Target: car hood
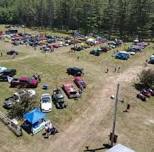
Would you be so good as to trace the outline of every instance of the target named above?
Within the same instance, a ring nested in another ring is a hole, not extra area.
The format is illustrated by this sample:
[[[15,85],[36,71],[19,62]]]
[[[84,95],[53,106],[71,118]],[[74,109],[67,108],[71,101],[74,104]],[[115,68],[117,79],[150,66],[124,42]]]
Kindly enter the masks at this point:
[[[52,104],[50,103],[43,103],[42,102],[41,107],[43,110],[48,110],[52,108]]]

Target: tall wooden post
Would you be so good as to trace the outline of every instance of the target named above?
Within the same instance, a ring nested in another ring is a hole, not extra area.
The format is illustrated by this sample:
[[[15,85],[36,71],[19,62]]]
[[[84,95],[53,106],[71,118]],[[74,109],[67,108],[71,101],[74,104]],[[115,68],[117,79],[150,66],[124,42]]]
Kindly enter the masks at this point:
[[[115,102],[114,110],[113,123],[112,129],[111,140],[111,146],[115,145],[114,144],[115,135],[116,121],[117,108],[118,100],[119,90],[120,84],[118,84],[117,87],[116,95]]]

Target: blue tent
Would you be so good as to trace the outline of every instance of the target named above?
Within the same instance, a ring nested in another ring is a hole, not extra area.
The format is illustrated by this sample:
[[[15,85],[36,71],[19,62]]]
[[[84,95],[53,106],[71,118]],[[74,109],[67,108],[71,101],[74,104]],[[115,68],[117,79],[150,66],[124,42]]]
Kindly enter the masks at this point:
[[[41,111],[39,108],[36,108],[31,111],[25,114],[24,113],[24,117],[23,115],[24,119],[28,121],[29,123],[34,124],[40,120],[45,118],[46,114],[42,112]]]

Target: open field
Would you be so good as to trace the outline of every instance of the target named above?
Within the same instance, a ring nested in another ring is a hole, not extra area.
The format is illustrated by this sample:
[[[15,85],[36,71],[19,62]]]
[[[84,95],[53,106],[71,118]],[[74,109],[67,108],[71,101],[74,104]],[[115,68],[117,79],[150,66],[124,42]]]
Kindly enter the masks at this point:
[[[0,59],[0,66],[4,66],[17,69],[17,75],[28,75],[30,76],[35,73],[41,74],[42,82],[36,90],[37,92],[37,101],[39,107],[39,101],[41,94],[45,92],[41,88],[44,83],[49,83],[49,93],[57,86],[61,87],[64,82],[71,81],[73,77],[66,75],[66,68],[72,66],[77,66],[85,68],[85,79],[88,83],[88,87],[83,94],[82,98],[78,101],[66,99],[68,106],[65,110],[58,110],[54,107],[52,112],[48,114],[48,118],[56,125],[60,133],[52,137],[48,140],[43,139],[40,133],[34,136],[30,136],[25,133],[23,137],[17,138],[0,122],[0,136],[1,134],[0,143],[0,152],[27,152],[27,151],[31,152],[35,151],[40,152],[42,151],[47,152],[82,152],[88,144],[92,148],[100,148],[103,143],[108,143],[108,135],[111,129],[113,101],[109,97],[115,93],[116,84],[120,82],[121,86],[120,91],[121,97],[125,99],[125,103],[119,103],[117,119],[117,134],[119,135],[118,142],[131,147],[138,152],[154,152],[154,137],[152,133],[154,132],[154,121],[153,114],[154,98],[151,98],[148,102],[144,103],[136,99],[136,91],[133,86],[133,82],[135,81],[137,75],[144,67],[145,60],[153,53],[154,53],[153,44],[152,44],[146,48],[145,51],[132,57],[127,61],[116,60],[111,56],[115,50],[105,53],[98,57],[93,56],[89,54],[89,49],[79,52],[73,53],[69,53],[70,48],[66,47],[58,49],[54,52],[50,54],[43,54],[38,50],[35,51],[33,48],[24,46],[17,46],[15,50],[19,51],[20,55],[13,59],[4,55]],[[10,89],[8,83],[1,82],[0,89],[0,110],[5,112],[6,111],[2,108],[3,100],[16,90]],[[0,42],[1,49],[3,51],[12,47],[9,43]],[[131,108],[129,113],[122,113],[127,103],[131,103]],[[114,67],[119,65],[121,69],[120,73],[114,73]],[[122,50],[130,44],[126,44],[117,49]],[[109,74],[105,73],[107,66],[109,69]],[[77,58],[79,55],[79,61]],[[99,151],[105,151],[104,149]]]

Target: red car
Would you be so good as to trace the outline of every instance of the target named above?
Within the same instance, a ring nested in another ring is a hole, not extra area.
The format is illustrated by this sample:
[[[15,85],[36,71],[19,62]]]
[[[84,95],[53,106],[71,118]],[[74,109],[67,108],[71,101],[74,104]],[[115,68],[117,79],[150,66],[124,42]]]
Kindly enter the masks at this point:
[[[145,97],[142,93],[138,93],[137,95],[137,99],[138,98],[143,101],[146,101],[146,95]]]
[[[149,89],[146,90],[149,92],[150,92],[151,96],[154,96],[154,89],[149,88]]]
[[[69,98],[79,98],[80,96],[80,94],[78,90],[76,90],[72,83],[67,83],[63,85],[62,88],[68,97]]]
[[[35,78],[31,78],[24,76],[23,77],[17,78],[13,78],[11,82],[10,83],[10,87],[15,87],[30,88],[36,88],[38,85],[38,80],[34,79]]]
[[[59,45],[55,43],[56,44],[52,44],[52,47],[55,48],[59,48]]]
[[[74,80],[75,85],[76,84],[78,88],[82,90],[86,88],[86,84],[84,80],[80,77],[75,77]]]

